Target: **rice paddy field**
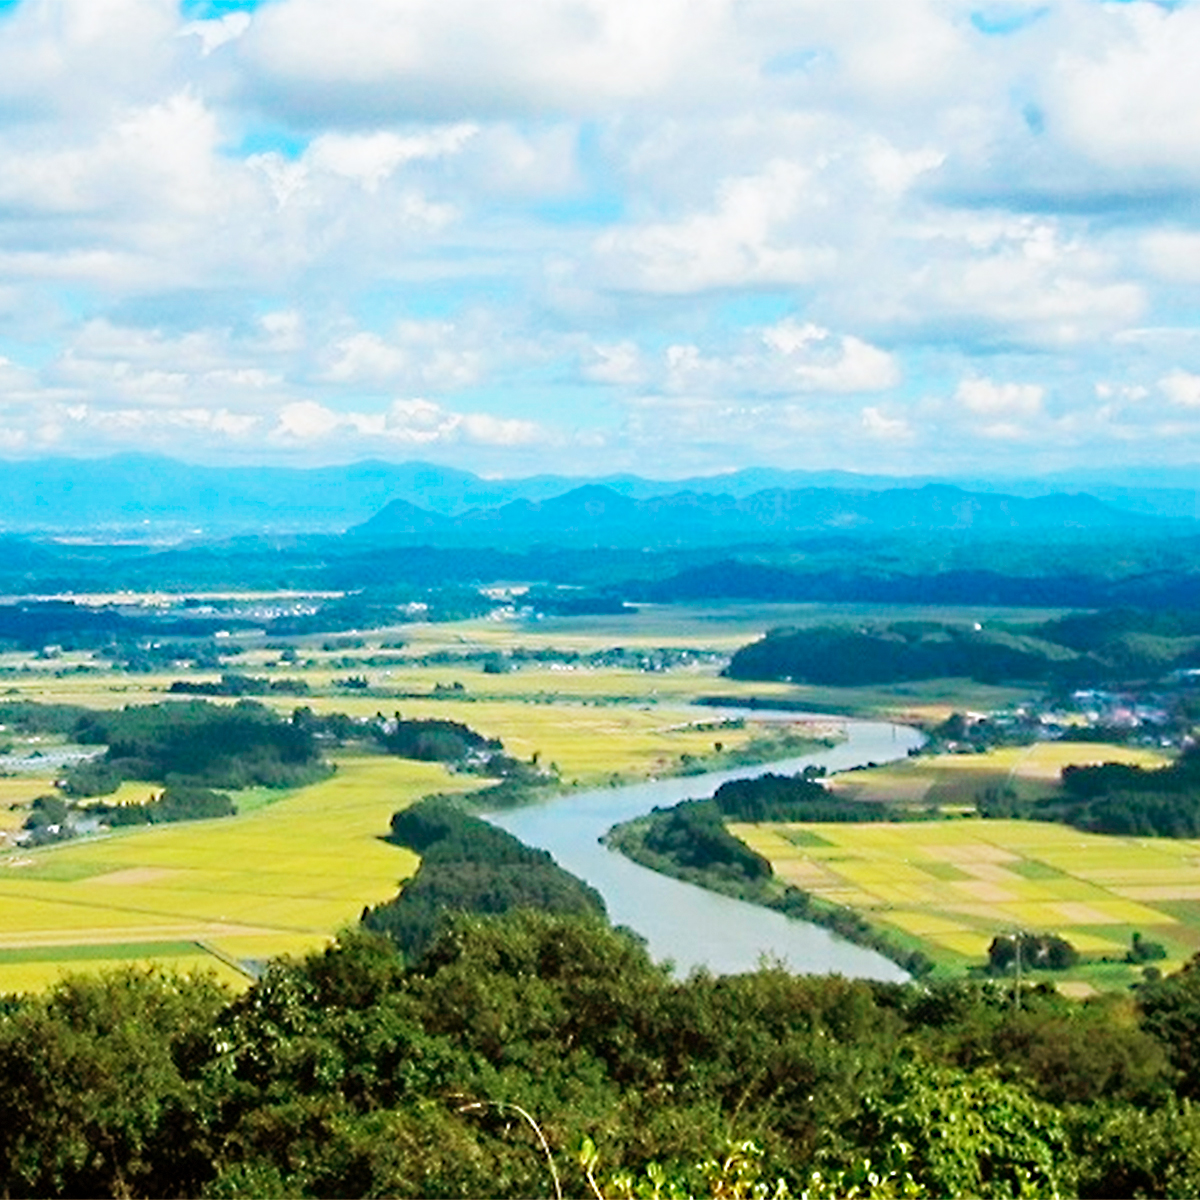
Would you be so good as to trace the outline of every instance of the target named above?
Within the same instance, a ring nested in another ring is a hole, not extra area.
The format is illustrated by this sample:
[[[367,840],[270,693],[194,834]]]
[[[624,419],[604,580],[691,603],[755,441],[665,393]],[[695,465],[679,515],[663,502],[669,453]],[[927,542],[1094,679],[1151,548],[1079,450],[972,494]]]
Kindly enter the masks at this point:
[[[956,809],[971,809],[977,797],[991,789],[1011,789],[1022,798],[1042,797],[1056,790],[1064,766],[1118,762],[1150,768],[1165,765],[1170,757],[1154,749],[1105,743],[1079,743],[1053,741],[994,749],[984,754],[946,754],[926,756],[841,774],[830,781],[834,792],[848,799]]]
[[[69,972],[94,971],[125,964],[158,964],[179,971],[210,970],[234,986],[244,986],[263,959],[316,949],[358,918],[364,906],[389,899],[418,865],[415,856],[382,841],[393,811],[431,792],[481,785],[477,778],[448,775],[442,767],[380,756],[339,759],[334,778],[288,794],[259,789],[234,795],[239,816],[222,820],[123,830],[31,851],[11,844],[34,796],[54,791],[54,770],[48,766],[0,778],[0,993],[42,988]],[[397,663],[395,678],[372,667],[372,695],[348,692],[270,699],[283,712],[303,702],[318,711],[368,716],[380,711],[458,720],[502,741],[508,753],[557,765],[565,783],[593,784],[678,770],[689,759],[713,755],[717,741],[732,751],[763,731],[757,727],[715,728],[720,716],[684,705],[687,698],[714,681],[689,669],[653,674],[629,670],[553,671],[546,667],[497,677],[468,666],[422,667]],[[89,666],[86,656],[65,656],[51,664],[25,656],[5,656],[11,698],[108,708],[167,701],[170,682],[185,673],[127,675]],[[125,782],[109,802],[142,803],[160,788],[151,783]],[[348,670],[321,665],[298,672],[317,693]],[[53,753],[54,737],[26,738],[19,752]],[[262,671],[269,653],[251,651],[237,669]],[[434,688],[464,681],[468,690],[433,699]]]
[[[260,635],[230,637],[226,670],[300,679],[318,694],[336,687],[336,681],[352,673],[366,675],[373,695],[425,693],[460,682],[469,697],[530,703],[583,702],[685,703],[700,694],[727,697],[733,702],[752,696],[804,704],[819,712],[878,714],[927,721],[943,720],[953,710],[998,708],[1025,698],[1026,692],[956,679],[862,688],[828,688],[724,679],[718,662],[707,661],[659,672],[528,662],[503,675],[486,675],[478,661],[428,666],[417,661],[430,654],[475,655],[520,649],[588,654],[620,647],[631,651],[690,650],[709,655],[727,655],[776,626],[801,626],[831,619],[865,619],[886,614],[889,619],[1030,622],[1056,615],[1048,610],[948,609],[912,606],[781,604],[640,605],[636,613],[619,616],[557,617],[534,621],[479,619],[437,624],[413,623],[356,637],[337,635],[295,639],[299,663],[284,662]],[[155,701],[180,677],[215,680],[219,673],[181,670],[128,674],[111,670],[87,653],[63,652],[50,661],[28,653],[0,653],[0,688],[15,697],[106,707]],[[281,708],[307,700],[273,699]]]
[[[278,955],[307,952],[326,944],[338,930],[356,922],[364,906],[389,899],[418,865],[414,854],[381,841],[393,812],[427,793],[456,787],[441,767],[382,757],[343,759],[335,776],[236,818],[142,828],[30,851],[14,850],[0,855],[0,993],[41,988],[68,972],[132,963],[159,963],[183,971],[206,968],[238,987],[247,984],[252,964]]]
[[[1061,825],[1036,822],[970,819],[891,824],[730,825],[731,832],[770,860],[778,878],[829,902],[852,907],[905,943],[919,945],[942,969],[952,972],[983,965],[991,938],[1019,930],[1059,934],[1090,961],[1061,976],[1063,990],[1075,994],[1126,986],[1138,977],[1139,969],[1120,962],[1136,932],[1167,947],[1168,959],[1155,965],[1173,971],[1200,949],[1200,841],[1122,838],[1089,834]]]
[[[317,711],[450,718],[503,741],[507,753],[556,765],[564,783],[584,786],[674,772],[724,751],[737,752],[766,731],[762,725],[721,726],[719,713],[688,706],[696,696],[777,699],[823,711],[941,720],[953,709],[999,707],[1021,697],[1016,691],[951,680],[873,689],[822,689],[729,680],[720,676],[721,657],[777,625],[810,623],[836,614],[826,605],[643,606],[635,615],[407,625],[361,637],[338,635],[295,640],[293,662],[261,639],[233,637],[223,670],[303,681],[311,694],[263,698],[284,713],[301,704]],[[30,769],[0,779],[0,992],[44,987],[64,973],[130,963],[160,963],[180,970],[209,969],[238,987],[264,958],[317,948],[358,917],[363,906],[388,899],[417,866],[415,857],[382,841],[392,812],[426,794],[481,782],[447,775],[440,767],[381,757],[340,759],[334,778],[285,795],[261,789],[235,796],[237,818],[128,830],[36,850],[5,848],[34,796],[54,790],[55,769],[30,761]],[[152,673],[123,673],[84,653],[44,655],[0,653],[0,688],[9,699],[76,704],[99,709],[163,702],[176,679],[217,680],[218,673],[176,668]],[[928,802],[948,803],[995,779],[1030,778],[1053,769],[1041,751],[1016,761],[901,764],[896,775],[857,773],[843,785],[850,789],[900,787]],[[696,650],[697,657],[662,670],[527,660],[501,675],[484,671],[480,655],[524,649],[587,654],[614,648]],[[938,950],[947,963],[969,962],[979,942],[944,944]],[[126,782],[114,799],[142,803],[155,785]],[[31,739],[19,748],[22,754],[53,750],[52,739]],[[991,610],[953,610],[956,618],[986,620],[998,615]],[[888,616],[946,617],[941,610],[913,609]],[[439,652],[468,659],[431,665],[420,660]],[[342,686],[349,674],[367,677],[366,692]],[[965,925],[945,932],[981,937],[985,926]],[[1126,900],[1168,915],[1167,901]],[[869,615],[871,609],[839,605],[844,615]],[[798,846],[785,837],[774,849],[790,855]],[[1184,941],[1172,934],[1172,955],[1184,956]],[[1092,931],[1108,945],[1121,930]],[[792,732],[829,733],[799,721]],[[856,883],[830,886],[866,896]],[[1175,915],[1180,931],[1190,918],[1179,908]],[[927,935],[905,928],[904,936],[923,940]]]

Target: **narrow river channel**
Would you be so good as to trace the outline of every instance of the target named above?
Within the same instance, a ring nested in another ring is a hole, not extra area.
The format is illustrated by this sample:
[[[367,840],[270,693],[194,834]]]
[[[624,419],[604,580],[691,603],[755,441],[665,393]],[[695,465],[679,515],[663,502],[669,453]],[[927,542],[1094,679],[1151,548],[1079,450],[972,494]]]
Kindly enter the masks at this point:
[[[783,962],[790,970],[805,973],[838,973],[850,977],[897,981],[908,978],[899,966],[873,951],[856,946],[816,926],[664,876],[641,866],[602,845],[598,839],[613,825],[684,799],[709,796],[725,780],[756,776],[767,771],[792,775],[811,763],[833,771],[900,758],[923,741],[921,733],[907,726],[830,717],[815,718],[846,727],[845,741],[802,757],[698,776],[675,778],[569,794],[542,805],[488,815],[487,819],[530,845],[548,850],[563,867],[587,881],[603,895],[613,924],[629,926],[645,938],[655,960],[671,960],[680,977],[700,965],[720,975],[754,970],[765,957]],[[763,712],[744,713],[762,721]],[[793,721],[801,714],[786,714]]]

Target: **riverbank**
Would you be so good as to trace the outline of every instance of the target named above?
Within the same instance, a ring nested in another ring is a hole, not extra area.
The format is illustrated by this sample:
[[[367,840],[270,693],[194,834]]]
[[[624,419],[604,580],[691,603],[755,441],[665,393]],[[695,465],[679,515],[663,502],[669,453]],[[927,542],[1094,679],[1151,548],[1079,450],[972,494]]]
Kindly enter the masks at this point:
[[[559,864],[598,890],[604,898],[614,924],[627,925],[645,938],[654,957],[672,962],[679,975],[700,967],[720,974],[754,970],[763,958],[784,962],[794,971],[896,981],[908,975],[888,957],[852,943],[814,922],[790,919],[782,913],[661,874],[602,844],[601,837],[613,826],[687,799],[710,794],[725,781],[754,777],[766,771],[795,775],[809,768],[837,771],[868,762],[882,762],[903,757],[923,740],[916,730],[883,722],[845,720],[845,740],[802,756],[693,777],[651,780],[629,786],[576,790],[528,807],[486,813],[488,819],[529,845],[548,850]]]
[[[833,747],[845,740],[844,723],[822,723],[822,733],[806,736],[789,729],[755,737],[740,747],[714,749],[711,753],[694,755],[684,754],[674,766],[651,773],[612,772],[605,786],[616,788],[665,779],[699,778],[742,768],[767,767],[784,756],[789,758],[814,754]],[[534,776],[528,773],[488,785],[470,792],[454,793],[457,805],[477,815],[548,803],[557,797],[575,794],[581,789],[577,781],[567,784],[552,775]]]
[[[683,864],[670,855],[657,852],[647,845],[647,835],[651,830],[655,814],[648,814],[611,827],[601,838],[605,846],[651,870],[689,884],[780,913],[786,917],[821,927],[854,944],[876,952],[895,963],[913,978],[924,978],[934,971],[935,963],[919,947],[916,940],[892,935],[873,926],[853,908],[824,901],[797,887],[783,883],[772,875],[751,879],[740,873],[714,864],[702,868]]]

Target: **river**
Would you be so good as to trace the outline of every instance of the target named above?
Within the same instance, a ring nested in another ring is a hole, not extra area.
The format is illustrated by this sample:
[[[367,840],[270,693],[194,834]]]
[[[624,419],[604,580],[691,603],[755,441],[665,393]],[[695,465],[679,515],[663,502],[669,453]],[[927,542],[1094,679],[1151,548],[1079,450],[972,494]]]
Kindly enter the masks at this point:
[[[790,713],[787,721],[806,717],[845,726],[846,740],[804,756],[699,776],[679,777],[567,794],[544,804],[487,815],[487,819],[527,844],[550,851],[559,864],[597,889],[603,895],[613,924],[628,926],[644,937],[655,960],[670,960],[681,977],[699,966],[721,975],[754,970],[764,959],[777,960],[796,973],[838,973],[850,977],[900,982],[908,977],[901,968],[878,953],[840,939],[823,928],[656,873],[603,846],[598,840],[611,826],[684,799],[710,796],[723,781],[771,772],[793,774],[812,764],[834,771],[901,758],[924,740],[918,731],[903,725]],[[743,715],[762,721],[768,715],[757,711]]]

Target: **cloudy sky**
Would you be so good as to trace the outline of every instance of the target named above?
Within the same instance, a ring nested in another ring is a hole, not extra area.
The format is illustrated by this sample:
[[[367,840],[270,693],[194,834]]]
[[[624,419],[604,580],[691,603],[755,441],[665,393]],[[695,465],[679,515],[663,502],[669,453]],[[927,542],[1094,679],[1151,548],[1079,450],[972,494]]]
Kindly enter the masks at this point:
[[[0,456],[91,455],[139,448],[204,462],[328,463],[364,457],[435,460],[493,474],[634,472],[663,478],[754,465],[903,472],[1026,474],[1067,468],[1200,463],[1200,1],[958,0],[0,0]]]

